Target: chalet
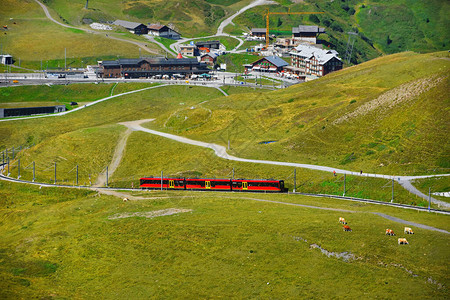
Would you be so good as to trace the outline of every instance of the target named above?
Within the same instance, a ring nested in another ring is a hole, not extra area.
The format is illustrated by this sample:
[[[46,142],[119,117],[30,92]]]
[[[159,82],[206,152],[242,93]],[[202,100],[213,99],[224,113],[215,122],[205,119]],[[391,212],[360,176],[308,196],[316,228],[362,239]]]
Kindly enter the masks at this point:
[[[215,40],[213,41],[208,41],[198,42],[194,44],[199,48],[217,49],[220,49],[221,44],[220,41]]]
[[[207,65],[214,66],[216,62],[218,55],[215,53],[208,52],[200,56],[200,61],[206,63]]]
[[[251,31],[251,36],[265,39],[266,35],[266,28],[252,28]]]
[[[120,26],[121,26],[135,34],[139,35],[146,34],[148,33],[148,29],[146,25],[140,23],[132,22],[121,20],[117,20],[113,22],[113,25]]]
[[[197,56],[198,51],[197,46],[189,44],[191,45],[180,45],[180,51],[183,56]]]
[[[6,65],[14,64],[13,63],[13,57],[10,55],[6,54],[4,55],[0,55],[0,63]]]
[[[205,63],[200,62],[195,58],[139,58],[137,59],[121,59],[109,61],[99,61],[99,76],[103,78],[149,78],[156,75],[166,75],[171,76],[175,74],[180,74],[186,76],[196,74],[202,74],[210,72]]]
[[[292,58],[290,67],[285,68],[287,72],[303,76],[321,77],[331,72],[342,69],[343,65],[342,61],[338,56],[338,52],[334,50],[327,50],[308,45],[303,44],[296,47],[290,54]]]
[[[309,42],[310,43],[316,44],[317,42],[317,38],[320,33],[325,33],[325,29],[317,26],[312,26],[300,25],[300,26],[292,28],[292,38],[295,39]]]
[[[148,29],[148,34],[150,35],[162,37],[177,40],[181,38],[181,34],[176,31],[172,29],[165,25],[153,24],[149,24]]]
[[[265,72],[280,72],[284,69],[282,68],[289,65],[289,64],[278,56],[268,56],[260,59],[256,61],[251,64],[244,65],[246,72],[247,73],[252,71]]]

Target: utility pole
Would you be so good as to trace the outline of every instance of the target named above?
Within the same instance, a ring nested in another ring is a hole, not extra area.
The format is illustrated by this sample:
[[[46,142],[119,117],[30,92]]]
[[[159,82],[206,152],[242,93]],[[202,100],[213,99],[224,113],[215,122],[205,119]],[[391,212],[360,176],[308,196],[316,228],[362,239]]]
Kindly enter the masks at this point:
[[[54,164],[54,183],[56,186],[57,178],[57,172],[56,171],[57,165],[56,161]]]
[[[14,158],[15,152],[14,154],[15,150],[14,152],[14,147],[12,147],[12,158]]]
[[[294,186],[293,191],[295,194],[296,190],[296,170],[294,167]]]
[[[394,201],[394,180],[392,177],[392,194],[391,203],[395,202]]]
[[[8,156],[7,159],[7,167],[8,165],[7,170],[7,175],[8,177],[10,173],[9,170],[10,172],[9,158]]]
[[[349,64],[350,62],[352,53],[355,40],[356,36],[358,36],[358,34],[354,32],[348,32],[349,36],[349,37],[346,48],[346,53],[344,59]]]
[[[232,180],[234,180],[235,170],[233,167],[232,174]]]
[[[5,151],[3,151],[2,154],[2,164],[6,163],[5,162]]]
[[[106,168],[106,187],[108,187],[108,165]]]
[[[78,178],[79,180],[78,166],[77,164],[76,166],[76,185],[78,186],[79,181]]]
[[[67,66],[66,68],[66,47],[65,50],[65,66],[64,70],[66,70]]]
[[[18,160],[18,179],[20,179],[20,157]]]
[[[163,189],[163,171],[161,171],[161,192]]]
[[[344,174],[344,189],[343,196],[345,196],[346,192],[346,174]]]
[[[89,0],[86,1],[85,9],[88,9],[88,2]]]
[[[429,187],[429,199],[428,206],[428,210],[430,213],[431,205],[431,187]]]
[[[33,160],[33,180],[32,180],[34,183],[35,179],[35,163]]]

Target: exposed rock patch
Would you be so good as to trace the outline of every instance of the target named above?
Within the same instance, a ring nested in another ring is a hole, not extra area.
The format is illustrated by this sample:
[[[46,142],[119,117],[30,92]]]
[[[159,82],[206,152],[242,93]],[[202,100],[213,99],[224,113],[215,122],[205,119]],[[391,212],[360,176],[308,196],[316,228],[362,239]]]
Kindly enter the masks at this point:
[[[424,78],[403,84],[382,94],[378,97],[360,106],[355,110],[342,116],[333,122],[334,125],[344,122],[357,117],[363,116],[377,109],[382,113],[401,103],[409,101],[415,98],[419,95],[429,90],[437,85],[444,80],[444,77],[437,78],[435,77],[430,77],[428,78]]]
[[[122,213],[115,214],[108,217],[110,220],[126,218],[135,217],[153,218],[156,217],[172,215],[180,213],[192,212],[192,209],[184,209],[168,208],[170,209],[165,209],[161,210],[146,212]]]

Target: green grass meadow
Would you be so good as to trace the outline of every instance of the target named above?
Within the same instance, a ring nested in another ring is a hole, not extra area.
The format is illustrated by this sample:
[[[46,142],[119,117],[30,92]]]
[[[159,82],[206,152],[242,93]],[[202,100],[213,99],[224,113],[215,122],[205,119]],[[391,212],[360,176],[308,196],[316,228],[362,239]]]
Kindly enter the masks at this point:
[[[330,211],[250,200],[247,195],[228,194],[151,192],[139,195],[150,198],[125,203],[119,198],[76,189],[41,188],[1,182],[0,265],[0,294],[3,299],[32,298],[89,298],[94,295],[101,298],[205,298],[213,296],[232,298],[332,298],[337,297],[360,298],[389,298],[394,294],[402,297],[444,299],[448,296],[448,238],[446,234],[415,228],[415,235],[407,237],[411,245],[399,246],[395,237],[384,236],[384,229],[389,227],[400,234],[404,226],[366,212],[378,211],[406,219],[414,217],[414,221],[434,226],[448,226],[447,216],[434,215],[429,222],[429,214],[366,205],[360,206],[343,201],[332,204],[357,212],[353,213]],[[149,212],[169,208],[192,209],[192,212],[149,219],[138,217],[119,219],[107,219],[118,213]],[[302,203],[316,206],[329,205],[319,200],[301,196],[293,198],[286,195],[251,195],[250,198]],[[328,257],[318,249],[310,248],[314,243],[331,252],[352,254],[354,258],[347,261],[332,256]],[[337,219],[343,215],[348,221],[354,232],[344,232]]]

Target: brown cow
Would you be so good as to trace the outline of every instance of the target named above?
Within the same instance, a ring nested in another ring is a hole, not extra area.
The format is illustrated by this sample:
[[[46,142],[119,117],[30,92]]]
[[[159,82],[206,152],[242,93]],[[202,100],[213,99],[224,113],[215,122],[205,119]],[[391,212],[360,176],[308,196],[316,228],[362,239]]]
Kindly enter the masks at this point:
[[[352,230],[348,225],[344,225],[343,228],[344,231],[348,231],[351,232]]]
[[[414,234],[414,233],[411,228],[407,227],[404,228],[404,233],[407,234]]]
[[[407,238],[398,238],[398,242],[399,246],[401,244],[409,244],[407,240],[405,239]]]
[[[391,229],[386,229],[386,233],[384,234],[391,236],[395,236],[395,234],[393,230]]]

